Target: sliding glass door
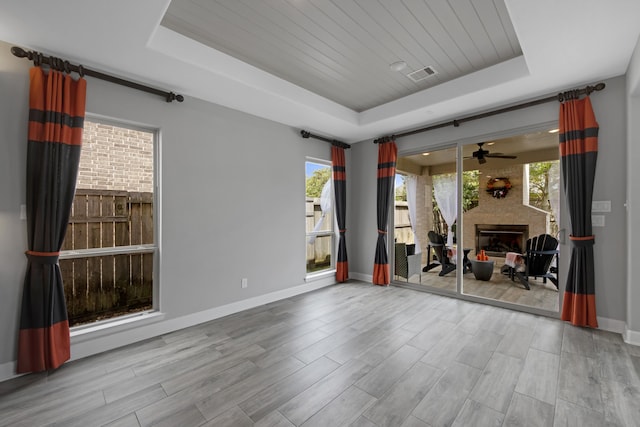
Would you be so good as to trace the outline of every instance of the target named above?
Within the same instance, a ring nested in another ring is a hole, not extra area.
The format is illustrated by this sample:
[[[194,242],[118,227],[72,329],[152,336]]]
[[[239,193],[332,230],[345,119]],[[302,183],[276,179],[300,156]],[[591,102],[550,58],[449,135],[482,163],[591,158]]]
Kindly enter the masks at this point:
[[[461,243],[470,253],[469,267],[470,273],[463,276],[462,293],[469,295],[554,312],[558,312],[559,296],[557,288],[557,263],[558,251],[559,158],[556,135],[547,131],[542,131],[505,139],[493,140],[465,145],[463,151],[465,159],[463,163],[463,203],[467,206],[462,215],[463,230]],[[537,244],[538,248],[527,248],[527,242]],[[545,253],[532,255],[535,249]]]
[[[461,146],[425,152],[399,158],[394,221],[394,241],[395,245],[394,276],[396,283],[429,290],[466,296],[470,298],[495,301],[499,305],[518,305],[542,312],[558,312],[559,294],[557,287],[559,247],[558,238],[560,178],[557,136],[545,130],[503,139],[470,142]],[[545,252],[542,260],[532,258],[534,251]],[[458,149],[462,158],[461,162],[457,161]]]
[[[400,283],[407,283],[442,292],[455,293],[457,289],[456,249],[457,207],[458,197],[456,167],[456,147],[427,151],[415,155],[400,158],[397,165],[395,213],[394,218],[394,242],[395,246],[394,279]]]

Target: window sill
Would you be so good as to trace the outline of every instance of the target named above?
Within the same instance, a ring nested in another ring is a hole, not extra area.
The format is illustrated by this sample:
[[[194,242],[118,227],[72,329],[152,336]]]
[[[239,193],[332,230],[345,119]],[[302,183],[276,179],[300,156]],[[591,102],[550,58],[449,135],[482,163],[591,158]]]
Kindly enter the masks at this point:
[[[115,319],[102,321],[87,325],[82,325],[71,328],[70,333],[72,343],[77,343],[96,338],[109,335],[142,326],[158,322],[165,318],[165,314],[157,311],[149,311],[120,317]]]
[[[305,282],[310,282],[318,280],[325,279],[329,277],[335,276],[337,270],[333,269],[332,270],[328,270],[316,273],[314,273],[310,274],[305,277]]]

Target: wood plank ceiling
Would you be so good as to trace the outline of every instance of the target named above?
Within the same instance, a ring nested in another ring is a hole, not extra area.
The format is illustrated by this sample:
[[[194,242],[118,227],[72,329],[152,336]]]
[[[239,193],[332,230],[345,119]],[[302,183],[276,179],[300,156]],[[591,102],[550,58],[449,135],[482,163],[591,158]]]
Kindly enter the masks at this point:
[[[503,0],[233,0],[172,0],[161,25],[308,90],[359,112],[366,110],[521,55],[521,49]],[[406,75],[429,66],[437,73],[416,83]],[[402,60],[408,65],[403,71],[393,71],[388,65]]]

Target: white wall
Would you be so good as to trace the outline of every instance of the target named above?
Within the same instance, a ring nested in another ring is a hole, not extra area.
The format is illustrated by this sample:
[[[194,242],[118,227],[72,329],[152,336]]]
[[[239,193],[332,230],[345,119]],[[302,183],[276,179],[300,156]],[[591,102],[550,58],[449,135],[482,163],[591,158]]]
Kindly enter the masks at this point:
[[[627,317],[626,291],[627,275],[625,250],[627,235],[624,206],[626,194],[626,135],[625,80],[623,76],[606,81],[606,90],[592,94],[592,101],[597,119],[600,125],[599,151],[594,194],[594,200],[612,200],[612,213],[606,213],[606,226],[594,228],[596,238],[594,250],[595,254],[596,295],[597,313],[599,317],[612,320],[607,327],[616,329],[623,325]],[[535,125],[558,123],[558,103],[553,102],[526,109],[466,123],[457,128],[449,127],[403,138],[397,140],[399,155],[416,153],[427,147],[434,148],[457,143],[474,143],[483,140],[519,134]],[[363,141],[353,146],[352,169],[351,179],[358,190],[349,201],[356,211],[350,218],[351,224],[350,229],[354,231],[359,253],[351,259],[351,270],[370,276],[372,272],[376,238],[376,176],[377,146],[370,141]],[[562,257],[561,273],[566,274],[569,255]],[[568,243],[561,248],[564,254],[570,254]],[[561,217],[567,230],[568,214]]]
[[[72,357],[78,357],[144,338],[253,304],[330,283],[332,279],[305,285],[305,203],[304,205],[305,156],[330,160],[330,145],[321,141],[300,138],[298,130],[188,97],[184,103],[166,103],[162,98],[94,79],[88,78],[87,112],[108,117],[160,128],[161,136],[160,192],[159,196],[161,227],[160,309],[165,315],[163,321],[137,330],[113,334],[97,339],[72,340]],[[16,359],[16,341],[23,279],[26,266],[26,222],[19,220],[19,205],[25,203],[25,177],[28,100],[28,70],[31,63],[11,55],[7,44],[0,42],[0,127],[2,131],[0,163],[0,318],[0,380]],[[241,289],[240,280],[248,277],[248,289]]]

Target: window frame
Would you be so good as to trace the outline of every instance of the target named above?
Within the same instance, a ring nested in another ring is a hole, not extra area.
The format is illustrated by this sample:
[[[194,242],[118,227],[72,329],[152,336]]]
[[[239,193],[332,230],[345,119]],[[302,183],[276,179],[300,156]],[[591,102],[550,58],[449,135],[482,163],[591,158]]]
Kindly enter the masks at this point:
[[[126,120],[113,118],[87,113],[85,117],[85,121],[138,131],[152,134],[153,153],[152,157],[153,165],[153,182],[152,186],[153,194],[153,243],[111,247],[107,248],[96,248],[65,250],[60,251],[59,259],[64,260],[116,255],[135,254],[153,254],[152,304],[151,309],[125,314],[69,327],[72,335],[82,334],[86,331],[107,327],[111,324],[117,325],[128,319],[151,315],[160,314],[160,244],[161,240],[160,219],[160,197],[161,131],[159,127],[145,125]]]

